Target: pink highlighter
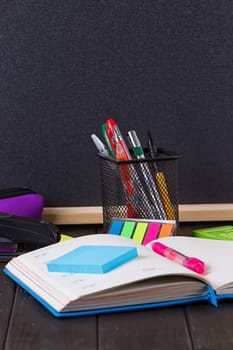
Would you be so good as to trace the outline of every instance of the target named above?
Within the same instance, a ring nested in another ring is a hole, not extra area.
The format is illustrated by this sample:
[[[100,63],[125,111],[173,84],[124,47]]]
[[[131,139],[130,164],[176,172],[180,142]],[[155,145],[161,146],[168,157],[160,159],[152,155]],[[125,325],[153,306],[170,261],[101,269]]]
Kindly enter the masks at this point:
[[[169,259],[170,260],[175,262],[199,274],[204,274],[205,272],[205,263],[199,259],[193,257],[189,257],[182,254],[171,248],[170,248],[163,244],[159,242],[155,242],[152,246],[152,250],[157,253]]]

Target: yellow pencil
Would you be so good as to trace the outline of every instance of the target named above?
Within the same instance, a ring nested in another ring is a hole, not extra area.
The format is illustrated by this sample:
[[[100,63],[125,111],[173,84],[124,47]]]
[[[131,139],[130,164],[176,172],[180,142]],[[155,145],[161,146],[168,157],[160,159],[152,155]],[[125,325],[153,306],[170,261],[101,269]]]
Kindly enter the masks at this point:
[[[155,180],[164,208],[165,211],[168,219],[172,220],[176,220],[176,216],[175,213],[174,208],[170,199],[169,193],[166,182],[165,176],[163,172],[159,171],[155,162],[154,161],[155,175]],[[158,156],[158,151],[153,142],[153,140],[151,136],[150,131],[148,131],[148,147],[150,154],[151,158],[156,158],[157,154]]]
[[[167,216],[167,219],[171,220],[175,220],[176,218],[173,206],[169,196],[169,193],[167,187],[166,180],[164,175],[161,171],[157,171],[155,175],[156,184],[159,191],[160,196]]]

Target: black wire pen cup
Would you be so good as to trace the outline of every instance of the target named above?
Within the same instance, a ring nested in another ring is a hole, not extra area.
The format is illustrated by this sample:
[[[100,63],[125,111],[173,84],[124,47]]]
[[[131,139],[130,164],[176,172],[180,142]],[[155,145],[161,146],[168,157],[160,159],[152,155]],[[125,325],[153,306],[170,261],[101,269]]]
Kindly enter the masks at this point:
[[[179,219],[178,216],[178,191],[177,172],[179,155],[173,152],[162,149],[158,149],[158,154],[156,158],[149,158],[147,150],[145,150],[145,159],[136,159],[121,161],[117,160],[99,153],[98,154],[100,160],[103,210],[103,228],[104,232],[108,232],[112,222],[113,218],[127,218],[148,219],[175,220],[178,226]]]

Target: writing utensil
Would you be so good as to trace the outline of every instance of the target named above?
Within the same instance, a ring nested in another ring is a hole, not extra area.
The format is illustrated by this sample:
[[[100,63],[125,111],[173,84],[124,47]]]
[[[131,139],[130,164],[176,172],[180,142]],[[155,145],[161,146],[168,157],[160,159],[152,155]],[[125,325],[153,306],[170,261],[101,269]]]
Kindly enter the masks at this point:
[[[189,257],[159,242],[156,242],[152,244],[152,250],[158,254],[166,258],[183,266],[199,274],[204,274],[206,270],[205,263],[201,260],[197,258],[193,257]]]
[[[102,130],[105,136],[105,139],[108,145],[111,154],[114,154],[114,158],[120,161],[132,159],[123,138],[119,128],[114,120],[111,118],[106,121],[106,123],[102,125]],[[125,192],[127,203],[127,215],[130,217],[136,217],[137,215],[136,204],[134,194],[133,184],[129,165],[123,165],[125,166],[118,165],[119,170],[121,179]]]
[[[106,156],[110,155],[109,154],[109,152],[105,145],[95,134],[91,134],[91,137],[95,145],[99,152],[100,153]]]
[[[95,145],[99,152],[105,156],[109,156],[109,152],[107,148],[103,142],[94,134],[91,134],[91,137]],[[128,215],[131,217],[133,217],[135,212],[135,210],[130,202],[131,201],[128,201],[128,205],[127,207],[128,211]],[[126,184],[127,189],[128,187],[128,192],[131,192],[131,188],[133,187],[129,187],[129,184]],[[113,163],[110,163],[110,167],[114,166],[113,167],[115,170],[115,168]],[[128,194],[127,195],[128,197]]]
[[[140,163],[141,168],[144,176],[145,182],[148,187],[148,191],[151,198],[152,198],[152,202],[156,209],[158,215],[160,219],[167,219],[166,213],[163,207],[163,204],[160,198],[160,195],[156,187],[156,184],[153,178],[147,163]],[[128,131],[128,138],[137,159],[145,159],[145,156],[140,142],[136,132],[135,130],[130,130],[132,131]]]
[[[120,161],[129,160],[131,159],[131,157],[128,149],[126,144],[125,143],[119,128],[116,123],[112,118],[111,118],[106,121],[106,134],[112,149],[115,155],[115,158]],[[129,165],[125,165],[121,167],[120,168],[123,182],[127,185],[127,193],[130,195],[134,194],[133,193],[133,188],[131,176],[130,171]]]
[[[119,128],[117,124],[114,119],[111,118],[106,121],[106,133],[109,141],[111,145],[111,147],[117,158],[116,150],[117,144],[118,146],[120,145],[121,146],[121,150],[120,154],[121,158],[120,160],[129,160],[132,158],[131,157],[130,153],[126,144]],[[124,159],[122,159],[122,154],[124,157]]]
[[[151,158],[156,158],[158,155],[158,149],[154,143],[153,139],[149,130],[148,129],[148,134],[147,132],[148,138],[148,147]]]
[[[113,150],[109,139],[107,133],[107,128],[106,123],[103,123],[101,127],[102,129],[102,133],[107,146],[108,150],[110,154],[113,158],[116,158],[114,150]]]
[[[130,195],[134,194],[133,193],[133,186],[132,179],[130,171],[130,166],[126,164],[124,165],[119,165],[120,173],[121,173],[123,182],[126,183],[127,187],[127,193]],[[117,134],[115,137],[116,147],[116,152],[115,150],[116,158],[116,159],[120,161],[128,160],[128,156],[125,152],[120,139],[119,140]]]
[[[176,218],[174,210],[169,194],[166,182],[165,176],[163,172],[159,171],[157,166],[156,161],[154,161],[153,166],[154,166],[155,174],[155,180],[158,187],[159,193],[165,209],[167,217],[170,220],[175,220]],[[156,158],[158,155],[158,150],[156,146],[154,144],[150,131],[148,131],[148,145],[149,153],[151,158]]]
[[[155,216],[152,210],[148,204],[149,202],[145,192],[141,183],[134,167],[132,164],[119,164],[118,166],[120,173],[126,196],[127,201],[127,205],[128,217],[135,217],[147,214],[154,219]],[[132,158],[122,135],[120,129],[114,119],[111,118],[106,121],[106,134],[112,149],[115,154],[115,158],[119,161],[131,160]]]
[[[148,199],[143,189],[143,187],[137,175],[137,172],[132,164],[119,164],[119,168],[122,180],[125,186],[126,191],[128,200],[127,207],[129,217],[136,217],[141,216],[141,209],[144,216],[147,211],[150,216],[154,217],[153,212],[148,204]],[[109,134],[112,139],[112,147],[115,146],[116,159],[120,161],[131,160],[132,158],[129,151],[127,146],[123,138],[119,128],[114,121],[111,119],[106,123],[110,130]]]

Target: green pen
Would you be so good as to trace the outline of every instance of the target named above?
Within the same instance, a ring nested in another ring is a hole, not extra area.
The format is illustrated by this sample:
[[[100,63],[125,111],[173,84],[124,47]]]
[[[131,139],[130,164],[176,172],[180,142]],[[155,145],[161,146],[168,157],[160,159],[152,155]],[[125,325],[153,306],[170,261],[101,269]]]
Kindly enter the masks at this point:
[[[143,149],[140,142],[135,130],[130,130],[132,131],[128,131],[128,138],[130,143],[132,147],[136,157],[138,158],[136,159],[145,159],[145,155],[144,154]]]
[[[102,126],[102,133],[107,146],[108,150],[110,154],[113,158],[116,158],[116,156],[112,148],[109,140],[107,134],[106,127],[106,123],[103,123]]]

